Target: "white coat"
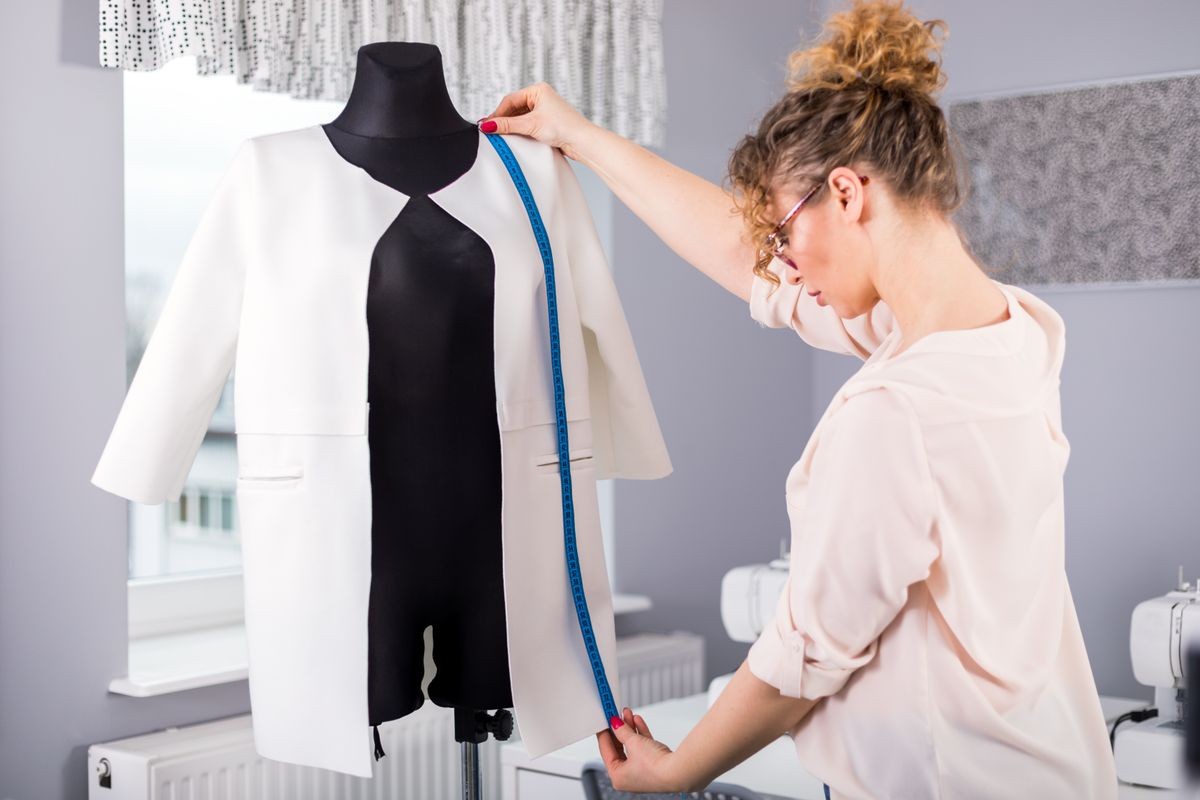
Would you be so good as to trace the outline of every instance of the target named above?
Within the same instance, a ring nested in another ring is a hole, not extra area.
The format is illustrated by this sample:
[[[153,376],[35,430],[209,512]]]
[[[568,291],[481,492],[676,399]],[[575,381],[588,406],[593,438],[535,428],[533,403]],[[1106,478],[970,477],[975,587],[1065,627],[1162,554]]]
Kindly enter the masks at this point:
[[[237,496],[243,563],[250,694],[256,749],[264,757],[367,777],[372,774],[373,739],[368,720],[368,600],[371,577],[371,489],[367,432],[368,333],[365,308],[371,251],[409,198],[340,157],[319,125],[246,139],[239,145],[198,224],[91,480],[103,490],[151,505],[178,498],[232,367],[238,465]],[[566,568],[543,265],[521,197],[498,154],[481,132],[477,158],[469,171],[430,197],[489,243],[495,258],[494,369],[502,470],[502,544],[508,653],[515,719],[526,749],[534,758],[605,729],[606,723],[571,597]],[[589,610],[604,668],[615,693],[618,681],[612,603],[599,526],[595,479],[664,477],[672,468],[617,293],[577,178],[561,153],[528,137],[506,136],[538,203],[553,249],[579,557]]]

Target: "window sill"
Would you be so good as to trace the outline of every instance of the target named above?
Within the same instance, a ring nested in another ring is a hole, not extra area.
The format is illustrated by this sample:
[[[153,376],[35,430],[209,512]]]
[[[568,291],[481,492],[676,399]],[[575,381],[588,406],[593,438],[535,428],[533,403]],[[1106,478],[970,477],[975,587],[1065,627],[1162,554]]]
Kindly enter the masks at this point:
[[[613,594],[613,601],[614,615],[621,615],[650,609],[652,605],[650,598],[643,595],[637,595],[618,593]]]
[[[235,624],[134,639],[129,643],[129,675],[111,680],[109,692],[135,697],[149,697],[248,679],[247,650],[244,625]],[[618,615],[646,610],[651,607],[651,601],[645,595],[614,594],[614,614]]]
[[[244,680],[248,677],[247,654],[244,624],[237,624],[130,640],[129,646],[129,675],[114,679],[109,686],[109,692],[136,697],[150,697],[202,687]]]

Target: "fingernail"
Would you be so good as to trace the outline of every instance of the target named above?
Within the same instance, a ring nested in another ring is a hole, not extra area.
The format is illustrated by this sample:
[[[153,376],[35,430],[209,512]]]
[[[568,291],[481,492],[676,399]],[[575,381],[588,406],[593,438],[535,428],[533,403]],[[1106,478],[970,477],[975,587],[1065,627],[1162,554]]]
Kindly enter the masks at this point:
[[[481,130],[486,133],[492,133],[496,131],[498,127],[497,123],[493,120],[488,120],[483,122],[480,126]]]
[[[620,727],[624,725],[620,718],[616,716],[612,716],[610,719],[610,726],[615,729]]]

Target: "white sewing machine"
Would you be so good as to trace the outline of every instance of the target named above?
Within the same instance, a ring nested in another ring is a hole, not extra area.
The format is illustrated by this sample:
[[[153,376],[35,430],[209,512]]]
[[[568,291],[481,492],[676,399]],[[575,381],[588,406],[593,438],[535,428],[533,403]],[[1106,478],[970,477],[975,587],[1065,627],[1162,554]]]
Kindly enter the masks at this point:
[[[764,565],[759,564],[735,568],[726,573],[722,580],[720,601],[722,622],[730,638],[735,641],[751,643],[757,639],[768,620],[772,619],[778,600],[788,576],[789,558],[786,548],[786,540],[782,540],[780,557]]]
[[[1185,655],[1189,647],[1200,646],[1200,581],[1195,585],[1184,582],[1181,567],[1178,587],[1163,596],[1144,601],[1134,609],[1131,620],[1130,649],[1135,678],[1141,683],[1154,688],[1157,716],[1138,722],[1125,722],[1116,730],[1115,755],[1118,778],[1127,782],[1166,788],[1183,788],[1187,785],[1184,764]]]

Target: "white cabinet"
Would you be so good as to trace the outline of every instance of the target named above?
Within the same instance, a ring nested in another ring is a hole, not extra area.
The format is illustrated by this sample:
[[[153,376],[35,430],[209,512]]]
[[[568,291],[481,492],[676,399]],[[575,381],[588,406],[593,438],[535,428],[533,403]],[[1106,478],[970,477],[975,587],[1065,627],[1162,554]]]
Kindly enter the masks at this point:
[[[571,800],[585,797],[579,779],[550,774],[528,769],[518,770],[515,777],[516,785],[514,797],[520,800]]]

